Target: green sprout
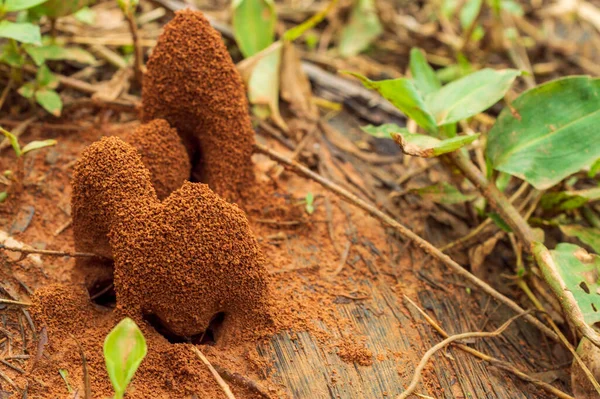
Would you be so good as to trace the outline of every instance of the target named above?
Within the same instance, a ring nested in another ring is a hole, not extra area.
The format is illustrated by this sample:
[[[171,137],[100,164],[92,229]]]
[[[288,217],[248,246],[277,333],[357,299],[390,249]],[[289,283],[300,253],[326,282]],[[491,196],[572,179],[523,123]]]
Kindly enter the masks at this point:
[[[147,347],[145,339],[140,329],[131,318],[125,318],[115,326],[107,336],[104,343],[104,354],[107,371],[115,392],[114,399],[122,399],[130,382],[147,352]]]
[[[310,192],[306,194],[305,201],[305,209],[308,214],[311,215],[313,214],[315,209],[314,206],[314,197],[313,193]]]

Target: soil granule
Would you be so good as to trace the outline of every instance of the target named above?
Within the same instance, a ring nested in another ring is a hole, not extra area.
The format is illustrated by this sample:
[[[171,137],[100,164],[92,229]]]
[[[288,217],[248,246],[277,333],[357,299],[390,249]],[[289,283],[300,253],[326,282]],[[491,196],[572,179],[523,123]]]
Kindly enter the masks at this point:
[[[218,32],[212,28],[202,13],[186,10],[177,13],[174,19],[166,25],[148,62],[142,93],[144,122],[159,118],[165,119],[179,132],[190,151],[195,176],[228,201],[238,201],[246,190],[254,181],[251,159],[254,139],[243,82]]]
[[[227,202],[212,192],[206,184],[187,182],[162,202],[158,200],[150,180],[150,174],[143,164],[140,156],[134,148],[116,137],[107,137],[85,149],[76,166],[73,181],[73,205],[76,248],[82,248],[108,235],[112,254],[115,260],[114,283],[118,306],[128,313],[140,312],[158,317],[165,327],[175,334],[189,337],[204,332],[213,316],[221,312],[225,313],[223,331],[231,333],[223,339],[239,338],[247,331],[269,323],[269,278],[264,266],[264,259],[244,214],[237,206]]]

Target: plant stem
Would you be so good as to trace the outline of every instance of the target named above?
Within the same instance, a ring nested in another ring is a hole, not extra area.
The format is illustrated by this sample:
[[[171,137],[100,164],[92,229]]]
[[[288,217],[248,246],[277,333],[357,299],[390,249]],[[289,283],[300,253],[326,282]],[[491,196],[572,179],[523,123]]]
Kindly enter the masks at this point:
[[[142,47],[139,42],[139,38],[137,26],[135,19],[133,10],[129,10],[125,15],[128,23],[129,28],[132,38],[134,49],[134,78],[137,83],[141,88],[143,77],[143,56]]]

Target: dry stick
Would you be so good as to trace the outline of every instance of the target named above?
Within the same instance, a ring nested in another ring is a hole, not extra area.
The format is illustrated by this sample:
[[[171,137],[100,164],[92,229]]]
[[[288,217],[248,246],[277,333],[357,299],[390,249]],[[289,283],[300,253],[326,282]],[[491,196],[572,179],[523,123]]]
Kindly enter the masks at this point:
[[[471,338],[481,338],[494,337],[502,334],[511,323],[522,316],[525,316],[530,313],[528,312],[514,316],[507,321],[495,331],[491,332],[470,332],[453,335],[445,339],[428,350],[423,357],[415,370],[413,378],[411,382],[404,392],[397,396],[397,399],[405,399],[412,394],[412,393],[416,388],[420,380],[424,368],[429,360],[436,352],[455,341]]]
[[[238,373],[232,372],[214,363],[215,370],[223,377],[223,379],[228,381],[242,386],[253,392],[258,394],[265,398],[270,399],[271,395],[267,391],[265,388],[258,383]]]
[[[89,373],[87,365],[87,359],[84,352],[83,348],[77,339],[70,333],[72,339],[76,342],[82,361],[83,376],[84,384],[84,399],[92,399],[91,387]]]
[[[18,301],[7,299],[0,298],[0,304],[9,305],[13,305],[27,307],[31,306],[31,304],[29,303]]]
[[[274,160],[290,167],[293,171],[314,181],[338,195],[354,205],[362,209],[385,224],[395,229],[398,233],[412,241],[425,252],[451,269],[458,274],[478,287],[483,291],[519,314],[524,314],[525,310],[512,300],[497,291],[492,287],[469,272],[451,258],[443,253],[427,241],[402,224],[387,215],[375,207],[367,203],[340,186],[328,180],[297,162],[291,160],[259,143],[255,143],[254,147],[256,151],[266,155]],[[559,341],[559,337],[549,328],[531,315],[527,314],[525,318],[547,336],[555,341]]]
[[[128,24],[132,39],[134,48],[134,73],[135,79],[138,85],[142,86],[143,74],[143,58],[142,47],[139,42],[139,36],[137,26],[134,15],[133,7],[130,7],[128,12],[126,12],[126,19]]]
[[[511,373],[525,381],[533,384],[553,395],[562,399],[576,399],[571,396],[563,392],[549,384],[524,373],[511,364],[502,360],[493,357],[479,351],[464,344],[456,344],[460,349],[490,363],[495,366]],[[449,335],[442,327],[408,297],[405,294],[404,297],[426,320],[439,334],[445,338],[449,338]]]
[[[53,256],[65,256],[77,258],[90,258],[108,259],[103,256],[91,253],[75,252],[62,251],[46,250],[30,248],[24,248],[10,247],[0,243],[0,250],[4,250],[14,252],[18,252],[26,255],[31,254],[37,254]]]
[[[215,379],[227,397],[229,399],[236,399],[232,392],[227,383],[223,379],[217,371],[203,354],[197,347],[192,345],[191,347],[194,352],[200,359],[208,368]]]

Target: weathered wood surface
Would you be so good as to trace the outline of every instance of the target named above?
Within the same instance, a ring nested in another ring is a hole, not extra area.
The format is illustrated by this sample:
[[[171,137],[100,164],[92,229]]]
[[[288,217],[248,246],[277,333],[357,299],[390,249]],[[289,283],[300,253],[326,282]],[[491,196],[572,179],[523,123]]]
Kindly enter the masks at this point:
[[[359,398],[389,398],[401,393],[412,377],[414,369],[423,353],[441,339],[416,311],[408,313],[406,307],[396,299],[395,295],[381,278],[374,284],[363,281],[372,294],[372,299],[340,304],[336,307],[341,318],[350,318],[360,334],[367,337],[366,345],[375,355],[382,354],[386,355],[384,360],[375,360],[372,366],[362,366],[345,363],[333,352],[320,347],[316,340],[307,333],[295,334],[295,340],[286,333],[278,335],[268,344],[260,348],[261,353],[272,359],[275,370],[275,378],[279,379],[291,397],[300,399]],[[429,383],[426,388],[422,384],[416,392],[438,398],[547,398],[547,394],[453,347],[435,355],[426,370]],[[543,347],[544,341],[532,327],[522,322],[510,327],[503,338],[482,340],[472,343],[476,348],[484,352],[511,362],[522,370],[533,373],[543,371],[540,363],[547,366],[551,361]],[[418,298],[424,308],[428,310],[450,334],[476,330],[480,327],[482,318],[474,317],[482,312],[473,297],[457,286],[447,292],[424,286]],[[499,322],[492,320],[488,322],[487,330],[496,329],[511,313],[503,312],[492,301],[488,309],[488,315],[495,311]],[[401,332],[417,328],[422,342],[411,341]],[[534,364],[530,364],[530,359],[536,359]]]

